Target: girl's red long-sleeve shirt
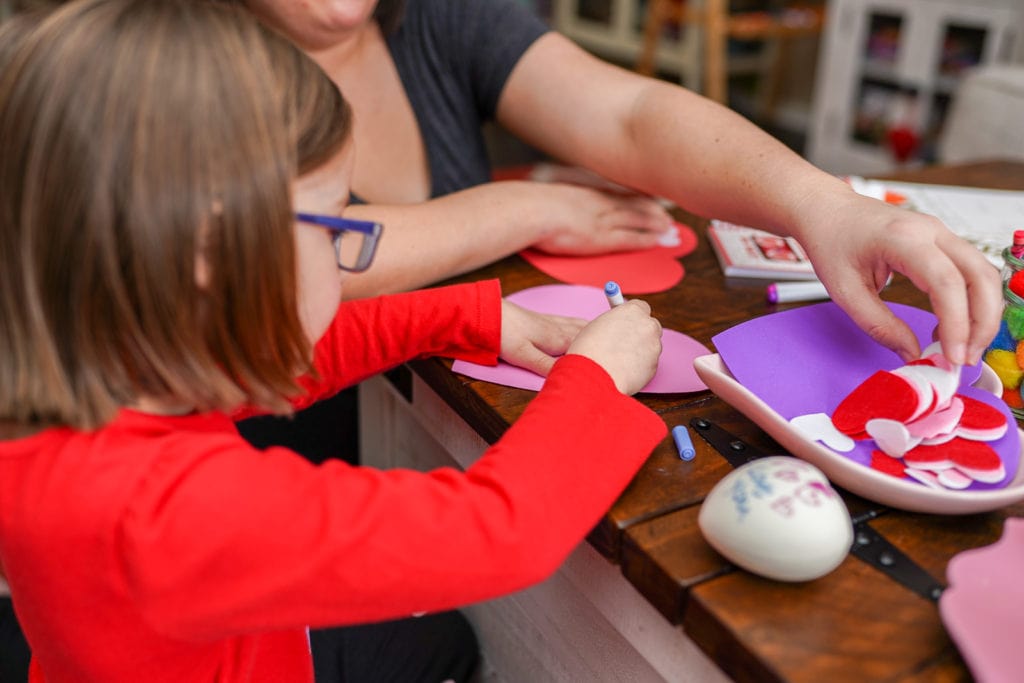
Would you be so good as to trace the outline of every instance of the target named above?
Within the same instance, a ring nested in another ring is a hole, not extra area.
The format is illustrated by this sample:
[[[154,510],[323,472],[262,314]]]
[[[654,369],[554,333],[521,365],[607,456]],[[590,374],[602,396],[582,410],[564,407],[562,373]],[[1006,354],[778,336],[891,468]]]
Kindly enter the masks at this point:
[[[353,467],[336,460],[317,467],[287,449],[255,450],[238,435],[231,416],[215,413],[170,417],[124,410],[108,425],[91,433],[58,428],[0,444],[0,570],[8,577],[17,614],[33,650],[32,681],[175,681],[313,681],[305,627],[366,622],[442,610],[508,593],[548,577],[607,509],[667,430],[661,419],[634,400],[620,394],[605,371],[587,358],[571,355],[559,359],[539,394],[505,435],[465,472],[445,468],[426,473]],[[494,364],[500,340],[500,292],[495,281],[345,303],[314,354],[322,380],[305,382],[309,402],[414,357],[435,354]]]

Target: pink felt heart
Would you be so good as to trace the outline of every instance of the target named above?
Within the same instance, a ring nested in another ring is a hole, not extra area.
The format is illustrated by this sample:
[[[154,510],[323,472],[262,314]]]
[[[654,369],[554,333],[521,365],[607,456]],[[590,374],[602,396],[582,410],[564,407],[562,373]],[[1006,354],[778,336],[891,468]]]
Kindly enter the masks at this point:
[[[879,370],[869,377],[842,400],[833,413],[832,420],[838,430],[854,438],[863,438],[867,421],[877,418],[905,422],[917,411],[919,403],[919,393],[908,379],[887,371]]]
[[[645,294],[665,291],[679,282],[686,272],[678,259],[692,252],[697,246],[697,236],[690,227],[676,223],[680,243],[670,247],[658,246],[644,250],[587,256],[567,256],[551,255],[532,249],[523,250],[520,255],[533,266],[552,277],[566,283],[602,287],[609,280],[616,281],[624,294]]]
[[[662,352],[655,375],[641,391],[647,393],[682,393],[702,391],[707,388],[694,369],[693,361],[696,357],[708,354],[708,349],[696,340],[673,330],[662,329]],[[505,298],[511,302],[536,312],[575,317],[591,320],[610,309],[603,290],[593,287],[570,285],[547,285],[519,291]],[[478,379],[503,385],[536,391],[543,386],[544,378],[530,371],[500,361],[496,366],[485,366],[458,360],[453,363],[453,371]]]

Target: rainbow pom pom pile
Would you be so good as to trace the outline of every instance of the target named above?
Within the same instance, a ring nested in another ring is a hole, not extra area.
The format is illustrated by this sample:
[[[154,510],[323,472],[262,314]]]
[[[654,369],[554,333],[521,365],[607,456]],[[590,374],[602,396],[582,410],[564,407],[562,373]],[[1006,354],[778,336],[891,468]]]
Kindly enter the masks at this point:
[[[1004,273],[1004,299],[1005,305],[999,331],[986,352],[984,362],[995,371],[1003,386],[1003,399],[1017,418],[1024,418],[1024,359],[1024,261],[1013,256],[1008,249],[1003,253],[1006,266]]]

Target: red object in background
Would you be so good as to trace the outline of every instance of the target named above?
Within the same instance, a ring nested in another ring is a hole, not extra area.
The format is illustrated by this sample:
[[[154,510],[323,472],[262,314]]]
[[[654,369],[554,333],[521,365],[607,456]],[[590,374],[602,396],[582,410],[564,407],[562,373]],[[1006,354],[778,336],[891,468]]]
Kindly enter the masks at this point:
[[[901,125],[890,128],[887,134],[887,142],[897,162],[902,164],[909,160],[918,147],[920,139],[917,133],[910,127]]]

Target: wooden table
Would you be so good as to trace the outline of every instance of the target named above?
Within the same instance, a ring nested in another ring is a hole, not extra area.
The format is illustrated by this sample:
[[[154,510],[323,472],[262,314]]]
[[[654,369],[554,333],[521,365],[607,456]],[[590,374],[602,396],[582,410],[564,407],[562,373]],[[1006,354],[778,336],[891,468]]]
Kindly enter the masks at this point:
[[[732,467],[702,440],[695,437],[696,459],[682,462],[668,438],[658,446],[640,472],[559,574],[537,588],[468,610],[481,635],[493,680],[671,680],[806,681],[970,681],[970,675],[941,623],[936,606],[851,556],[824,578],[796,585],[767,580],[733,567],[706,544],[695,523],[701,500]],[[450,371],[450,360],[417,361],[362,390],[364,455],[368,464],[432,467],[453,462],[464,468],[521,414],[534,393],[465,378]],[[706,221],[687,217],[701,239],[696,251],[682,259],[687,276],[670,291],[645,297],[665,327],[685,333],[712,348],[711,337],[741,321],[785,308],[764,303],[762,282],[726,281],[705,238]],[[1005,516],[1024,516],[1024,503],[990,513],[949,517],[893,511],[872,523],[873,527],[944,583],[947,562],[961,550],[990,544],[1000,537]],[[671,426],[704,416],[751,443],[779,453],[782,449],[753,423],[710,392],[640,397]],[[928,168],[899,176],[903,180],[1024,190],[1024,163],[995,162],[952,168]],[[514,256],[460,280],[500,277],[505,294],[554,281]],[[927,307],[927,298],[901,277],[885,290],[885,299]],[[853,509],[865,504],[851,495],[843,495]]]

